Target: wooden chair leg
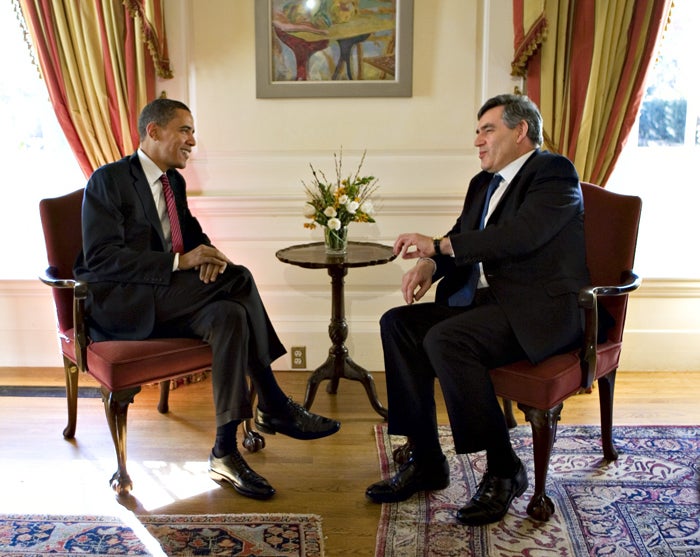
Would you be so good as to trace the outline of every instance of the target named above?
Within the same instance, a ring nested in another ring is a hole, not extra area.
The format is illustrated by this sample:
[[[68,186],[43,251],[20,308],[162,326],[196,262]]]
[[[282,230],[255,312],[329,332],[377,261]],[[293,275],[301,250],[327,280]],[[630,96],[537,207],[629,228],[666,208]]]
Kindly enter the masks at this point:
[[[517,425],[517,421],[514,415],[513,409],[513,405],[511,400],[503,398],[502,401],[504,414],[508,428],[511,429],[515,428]]]
[[[157,408],[160,413],[163,414],[167,413],[169,410],[169,398],[171,382],[170,380],[160,381],[160,395],[159,402]]]
[[[126,448],[127,434],[127,416],[129,404],[133,402],[135,395],[140,392],[141,387],[115,392],[111,392],[103,387],[102,394],[106,417],[112,436],[116,453],[118,468],[110,480],[110,484],[113,490],[120,496],[128,494],[131,490],[133,485],[126,468],[127,452]]]
[[[407,438],[406,443],[396,448],[392,453],[392,458],[396,464],[401,465],[407,462],[411,457],[413,453],[414,447],[413,443],[411,438]]]
[[[243,421],[243,445],[245,449],[252,453],[262,450],[265,446],[265,438],[259,433],[253,429],[252,420],[248,419]],[[249,387],[250,392],[251,408],[254,408],[254,406],[256,395],[255,389],[251,381]]]
[[[63,356],[66,385],[66,394],[68,417],[68,422],[63,431],[63,435],[65,439],[73,439],[75,435],[77,420],[77,410],[78,384],[79,372],[77,366],[69,359]]]
[[[601,430],[602,446],[605,460],[613,461],[618,459],[618,453],[615,447],[612,434],[614,389],[616,376],[616,370],[598,379],[601,425]]]
[[[527,513],[536,520],[547,521],[554,512],[554,504],[546,493],[546,483],[549,463],[554,442],[556,438],[557,425],[564,404],[561,404],[547,411],[520,404],[517,406],[524,412],[526,419],[530,423],[532,428],[535,477],[534,493],[527,507]]]

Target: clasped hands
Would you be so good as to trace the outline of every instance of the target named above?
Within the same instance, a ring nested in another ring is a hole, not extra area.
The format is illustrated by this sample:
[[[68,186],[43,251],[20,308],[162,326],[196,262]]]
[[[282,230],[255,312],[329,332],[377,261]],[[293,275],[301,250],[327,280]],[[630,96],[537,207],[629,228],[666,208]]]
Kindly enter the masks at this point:
[[[430,261],[420,261],[403,275],[401,288],[404,300],[408,304],[419,301],[431,287],[433,273],[435,269],[434,263]],[[398,236],[394,244],[394,254],[401,255],[402,259],[411,259],[430,258],[436,254],[432,237],[415,233],[405,233]]]
[[[215,247],[202,244],[192,250],[179,256],[178,270],[185,270],[193,269],[199,272],[199,277],[202,282],[207,283],[214,282],[218,276],[224,272],[228,264],[232,262],[221,252]]]

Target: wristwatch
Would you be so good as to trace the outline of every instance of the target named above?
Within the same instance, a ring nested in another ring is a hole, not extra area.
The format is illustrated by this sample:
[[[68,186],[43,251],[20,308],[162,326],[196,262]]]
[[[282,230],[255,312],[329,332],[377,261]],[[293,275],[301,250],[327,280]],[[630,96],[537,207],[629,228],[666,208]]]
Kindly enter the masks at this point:
[[[435,237],[434,239],[433,237],[433,242],[434,248],[436,255],[441,255],[440,242],[441,244],[442,237]]]

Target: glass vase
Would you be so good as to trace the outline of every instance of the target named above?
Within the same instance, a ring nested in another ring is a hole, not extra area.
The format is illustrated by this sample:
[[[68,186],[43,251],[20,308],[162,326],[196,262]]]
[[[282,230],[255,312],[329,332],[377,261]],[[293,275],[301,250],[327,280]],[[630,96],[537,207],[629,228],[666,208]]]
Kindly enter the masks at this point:
[[[348,232],[348,227],[343,225],[340,229],[334,230],[327,227],[324,228],[324,232],[325,250],[328,255],[343,255],[347,252]]]

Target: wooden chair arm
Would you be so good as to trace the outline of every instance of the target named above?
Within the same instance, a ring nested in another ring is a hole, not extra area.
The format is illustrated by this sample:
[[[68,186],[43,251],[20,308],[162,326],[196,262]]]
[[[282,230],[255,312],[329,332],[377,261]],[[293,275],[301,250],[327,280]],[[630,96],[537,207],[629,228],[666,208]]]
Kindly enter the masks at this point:
[[[579,291],[578,301],[579,305],[584,311],[585,322],[584,341],[580,354],[582,372],[582,388],[587,389],[591,387],[596,376],[597,367],[598,321],[598,307],[597,300],[599,296],[605,297],[627,295],[640,287],[642,280],[632,271],[627,271],[621,278],[621,284],[609,286],[591,286],[583,288]]]
[[[54,288],[69,289],[73,289],[73,321],[76,363],[79,370],[83,372],[87,371],[87,347],[89,343],[85,321],[85,301],[87,297],[88,290],[88,286],[86,282],[73,279],[60,278],[56,276],[56,267],[49,267],[38,277],[42,282]]]

